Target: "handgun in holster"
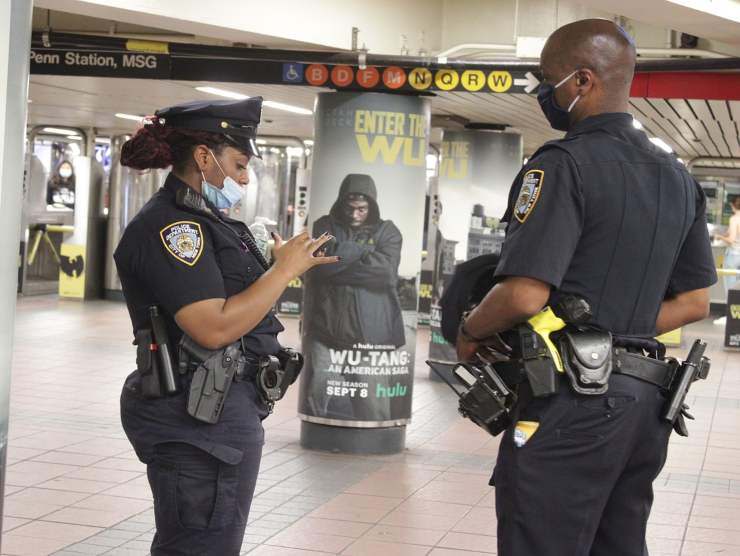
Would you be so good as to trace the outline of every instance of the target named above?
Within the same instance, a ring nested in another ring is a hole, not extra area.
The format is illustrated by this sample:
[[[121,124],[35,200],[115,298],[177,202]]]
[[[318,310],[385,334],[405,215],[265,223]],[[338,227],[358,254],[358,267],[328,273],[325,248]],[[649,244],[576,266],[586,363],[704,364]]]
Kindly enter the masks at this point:
[[[189,390],[187,404],[187,413],[197,420],[210,424],[214,424],[218,422],[234,378],[238,371],[240,365],[245,365],[246,361],[243,355],[240,341],[235,342],[219,350],[209,350],[199,345],[187,335],[183,335],[180,344],[180,372],[184,374],[191,370],[194,371]]]
[[[692,383],[698,380],[707,378],[711,364],[710,360],[703,355],[707,346],[705,342],[697,339],[692,346],[688,356],[681,364],[673,360],[676,369],[669,388],[669,395],[664,408],[663,419],[672,424],[675,431],[681,436],[688,436],[688,431],[685,419],[695,419],[688,411],[689,407],[685,402],[689,390]]]
[[[136,330],[134,343],[137,347],[137,368],[141,377],[141,389],[143,397],[150,399],[155,399],[175,394],[179,391],[179,384],[173,369],[172,359],[170,354],[165,321],[158,307],[154,305],[148,308],[151,328]]]

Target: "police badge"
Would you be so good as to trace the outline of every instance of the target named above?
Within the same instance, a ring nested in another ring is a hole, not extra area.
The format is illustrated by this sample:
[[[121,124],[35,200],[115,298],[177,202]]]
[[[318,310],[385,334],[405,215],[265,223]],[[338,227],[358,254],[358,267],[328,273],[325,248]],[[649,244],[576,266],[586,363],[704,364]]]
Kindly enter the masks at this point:
[[[542,184],[544,180],[544,170],[531,170],[524,174],[519,195],[514,208],[514,214],[519,222],[524,223],[527,218],[534,207],[539,197]]]
[[[194,266],[202,253],[202,231],[199,223],[188,221],[178,221],[167,226],[160,231],[160,236],[167,251],[179,261],[189,266]]]

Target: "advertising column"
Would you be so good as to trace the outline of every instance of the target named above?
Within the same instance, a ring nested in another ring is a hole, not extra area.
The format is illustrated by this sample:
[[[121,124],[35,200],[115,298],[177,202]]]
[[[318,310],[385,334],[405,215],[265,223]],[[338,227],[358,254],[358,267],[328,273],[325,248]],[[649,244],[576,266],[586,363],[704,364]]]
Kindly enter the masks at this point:
[[[439,229],[435,253],[435,271],[430,322],[430,358],[445,361],[456,361],[455,348],[446,342],[441,333],[441,315],[439,303],[446,285],[454,273],[455,265],[481,255],[499,252],[505,232],[499,226],[499,221],[505,211],[511,184],[521,167],[523,152],[522,139],[519,134],[488,131],[462,131],[458,132],[445,132],[442,145],[439,178],[439,202],[440,206]],[[437,378],[433,372],[430,377]]]
[[[302,348],[307,362],[301,376],[299,411],[302,421],[301,444],[309,448],[358,453],[393,453],[404,449],[406,424],[410,422],[415,354],[418,292],[426,187],[425,160],[428,144],[430,109],[427,99],[392,94],[339,92],[318,94],[315,116],[315,138],[308,228],[314,238],[326,232],[334,237],[327,247],[327,254],[341,256],[340,263],[316,267],[305,275]]]

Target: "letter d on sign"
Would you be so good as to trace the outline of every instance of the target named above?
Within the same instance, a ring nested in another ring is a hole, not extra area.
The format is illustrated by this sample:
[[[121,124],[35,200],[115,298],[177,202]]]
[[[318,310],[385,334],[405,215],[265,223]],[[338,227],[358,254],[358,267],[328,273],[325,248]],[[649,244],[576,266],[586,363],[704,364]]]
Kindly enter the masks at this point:
[[[351,67],[344,65],[340,65],[333,68],[331,72],[331,79],[334,84],[339,87],[345,87],[351,84],[353,80],[353,71]]]

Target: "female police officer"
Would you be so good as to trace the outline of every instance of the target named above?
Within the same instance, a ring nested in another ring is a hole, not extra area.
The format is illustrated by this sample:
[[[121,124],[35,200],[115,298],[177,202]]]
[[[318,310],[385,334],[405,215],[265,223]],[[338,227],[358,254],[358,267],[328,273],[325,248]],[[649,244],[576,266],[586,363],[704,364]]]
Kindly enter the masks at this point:
[[[261,112],[261,97],[242,101],[195,102],[159,110],[122,148],[121,164],[138,169],[173,167],[165,183],[128,226],[114,255],[135,333],[150,327],[148,308],[156,304],[164,318],[171,352],[184,333],[205,349],[218,350],[240,339],[248,356],[275,355],[281,348],[276,337],[283,329],[271,309],[289,282],[313,266],[337,261],[335,257],[315,256],[329,237],[312,239],[303,233],[286,242],[275,236],[274,264],[269,267],[245,225],[227,217],[219,210],[231,207],[242,198],[242,187],[248,183],[247,164],[250,156],[260,156],[254,141]],[[127,378],[121,397],[122,422],[139,458],[145,463],[154,501],[156,531],[151,548],[152,555],[235,555],[239,553],[257,477],[264,435],[261,423],[269,411],[261,401],[253,379],[232,383],[217,424],[206,424],[189,416],[186,409],[190,377],[185,374],[179,394],[156,397],[142,395],[142,360],[147,361],[146,350],[139,350],[137,370]]]

